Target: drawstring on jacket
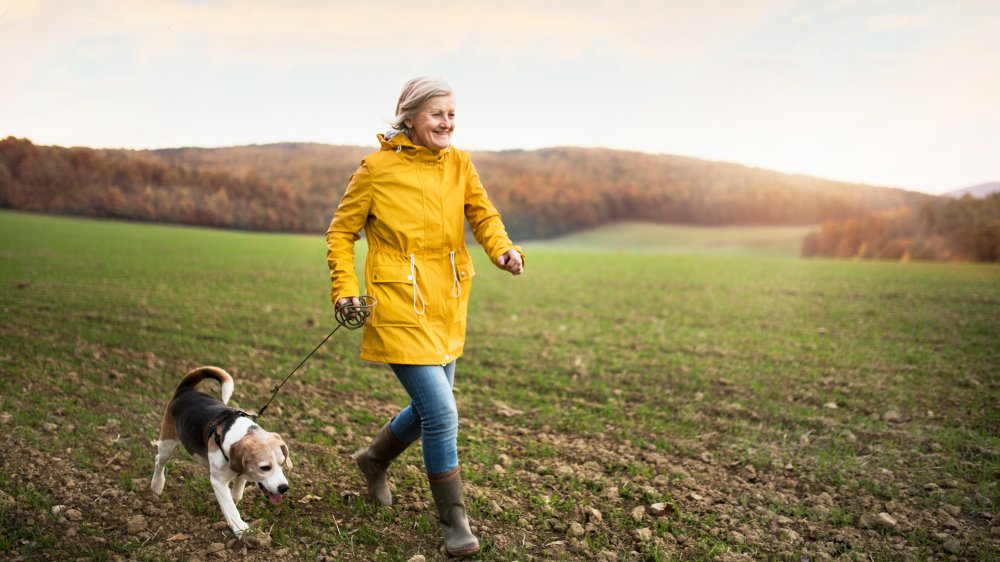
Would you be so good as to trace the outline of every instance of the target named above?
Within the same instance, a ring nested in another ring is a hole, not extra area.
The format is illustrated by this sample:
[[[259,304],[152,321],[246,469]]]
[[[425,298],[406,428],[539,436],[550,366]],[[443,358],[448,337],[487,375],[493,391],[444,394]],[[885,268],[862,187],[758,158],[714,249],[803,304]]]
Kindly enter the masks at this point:
[[[413,285],[413,309],[417,315],[423,315],[426,309],[426,304],[422,294],[419,289],[416,273],[415,264],[415,255],[410,253],[410,275]],[[417,308],[417,304],[418,296],[420,301],[420,309]]]
[[[460,297],[462,291],[458,273],[455,260],[455,256],[456,252],[454,250],[450,252],[450,259],[451,265],[453,272],[453,284],[451,292],[452,296],[456,298]]]

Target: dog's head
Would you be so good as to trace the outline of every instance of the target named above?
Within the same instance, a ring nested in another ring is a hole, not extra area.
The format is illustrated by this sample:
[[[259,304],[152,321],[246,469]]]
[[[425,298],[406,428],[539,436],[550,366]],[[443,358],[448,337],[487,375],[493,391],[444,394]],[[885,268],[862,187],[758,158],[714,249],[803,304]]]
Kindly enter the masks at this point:
[[[231,446],[230,453],[230,467],[233,471],[243,475],[257,484],[273,504],[279,504],[289,489],[288,481],[283,472],[282,464],[289,470],[293,469],[287,446],[278,434],[265,431],[259,428],[254,428],[243,437]]]

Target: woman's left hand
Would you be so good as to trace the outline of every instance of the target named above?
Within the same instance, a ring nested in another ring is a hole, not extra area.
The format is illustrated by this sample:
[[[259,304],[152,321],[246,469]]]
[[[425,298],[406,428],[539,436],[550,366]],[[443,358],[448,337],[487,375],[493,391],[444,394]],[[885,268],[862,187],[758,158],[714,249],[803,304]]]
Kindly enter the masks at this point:
[[[513,275],[520,275],[523,271],[523,262],[520,253],[515,249],[511,249],[497,259],[497,262],[500,266]]]

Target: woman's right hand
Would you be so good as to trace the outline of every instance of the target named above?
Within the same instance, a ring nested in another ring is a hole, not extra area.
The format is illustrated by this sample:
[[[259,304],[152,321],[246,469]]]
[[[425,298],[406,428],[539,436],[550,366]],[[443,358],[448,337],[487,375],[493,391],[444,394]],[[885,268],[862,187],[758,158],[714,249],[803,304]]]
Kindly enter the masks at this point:
[[[513,275],[520,275],[523,270],[523,261],[519,252],[515,249],[512,249],[497,258],[497,263],[504,269]]]
[[[339,310],[346,306],[348,307],[346,314],[347,318],[351,318],[359,314],[361,309],[361,300],[357,297],[346,297],[338,300],[335,306],[335,310]]]

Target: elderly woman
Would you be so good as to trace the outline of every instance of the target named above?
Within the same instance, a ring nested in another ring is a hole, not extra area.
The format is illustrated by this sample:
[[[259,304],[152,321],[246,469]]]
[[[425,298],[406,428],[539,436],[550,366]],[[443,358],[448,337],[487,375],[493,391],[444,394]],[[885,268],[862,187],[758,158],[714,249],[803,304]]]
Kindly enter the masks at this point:
[[[385,476],[390,462],[421,437],[425,469],[443,530],[446,550],[451,556],[464,556],[479,552],[479,542],[471,532],[464,503],[457,449],[458,415],[453,390],[456,359],[463,354],[467,309],[475,272],[465,242],[465,220],[493,263],[515,276],[523,271],[524,254],[508,237],[499,213],[491,203],[467,152],[450,146],[455,124],[455,102],[451,88],[441,80],[424,77],[408,81],[402,89],[391,130],[379,137],[381,149],[365,157],[351,179],[327,232],[328,256],[332,285],[331,298],[338,308],[358,306],[359,286],[355,273],[354,244],[364,228],[369,246],[365,263],[365,290],[378,301],[363,329],[361,359],[389,364],[412,402],[380,429],[369,446],[355,453],[355,459],[367,482],[368,496],[384,506],[393,501]]]

